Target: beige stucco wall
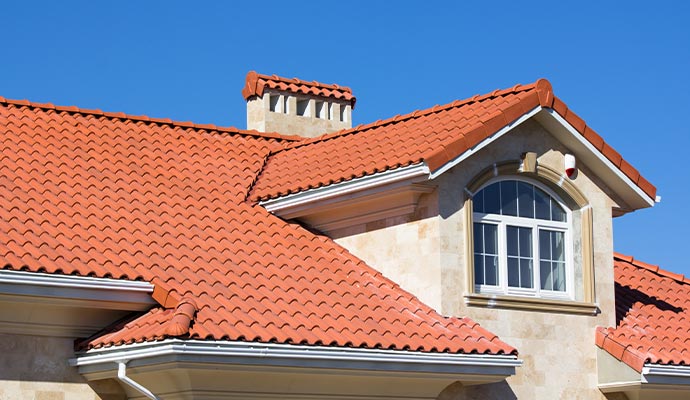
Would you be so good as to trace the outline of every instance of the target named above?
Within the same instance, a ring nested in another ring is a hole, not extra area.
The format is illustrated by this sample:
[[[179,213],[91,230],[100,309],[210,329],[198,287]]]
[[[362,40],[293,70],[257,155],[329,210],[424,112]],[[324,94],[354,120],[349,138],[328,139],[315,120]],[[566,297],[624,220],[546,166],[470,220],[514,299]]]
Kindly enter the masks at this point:
[[[73,339],[20,335],[0,334],[0,400],[97,400],[125,400],[124,393],[116,382],[110,380],[87,383],[82,376],[78,374],[77,369],[68,365],[68,359],[74,356]]]
[[[519,160],[522,152],[537,152],[539,163],[557,170],[563,170],[563,155],[568,150],[539,124],[531,119],[438,178],[436,191],[424,197],[416,214],[331,232],[339,243],[444,315],[468,316],[518,349],[524,365],[518,369],[517,375],[508,379],[507,384],[498,384],[493,388],[462,388],[454,398],[463,398],[475,389],[484,398],[506,398],[506,389],[519,399],[598,399],[604,397],[597,388],[596,348],[594,338],[595,326],[610,326],[615,324],[612,225],[611,209],[616,203],[606,194],[608,190],[584,165],[579,165],[578,175],[572,182],[586,197],[593,210],[595,295],[601,312],[598,316],[487,308],[466,305],[464,295],[468,292],[467,271],[465,266],[463,205],[465,199],[464,188],[480,173],[495,162]],[[488,393],[504,393],[495,396]],[[576,290],[582,292],[581,284]]]

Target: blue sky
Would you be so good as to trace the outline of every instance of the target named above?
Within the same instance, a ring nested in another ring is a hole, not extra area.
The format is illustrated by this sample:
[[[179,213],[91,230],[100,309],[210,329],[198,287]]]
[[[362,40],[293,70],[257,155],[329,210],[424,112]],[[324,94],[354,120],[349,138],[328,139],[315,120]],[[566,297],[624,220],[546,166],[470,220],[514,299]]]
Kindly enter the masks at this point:
[[[79,2],[57,2],[11,2],[4,4],[0,17],[2,48],[0,52],[0,96],[199,122],[245,127],[245,106],[240,91],[248,70],[350,86],[357,97],[354,124],[364,123],[547,77],[560,97],[658,188],[662,203],[614,220],[615,250],[690,276],[690,260],[685,252],[688,241],[690,185],[690,131],[686,120],[690,107],[690,2],[517,2],[513,1],[471,2],[375,2],[371,1],[239,2]]]

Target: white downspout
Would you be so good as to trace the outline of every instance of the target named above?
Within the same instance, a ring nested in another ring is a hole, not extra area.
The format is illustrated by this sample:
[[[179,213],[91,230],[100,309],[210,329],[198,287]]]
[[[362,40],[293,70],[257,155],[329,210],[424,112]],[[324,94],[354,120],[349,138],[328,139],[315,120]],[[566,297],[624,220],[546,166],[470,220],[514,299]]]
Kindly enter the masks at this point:
[[[118,372],[117,376],[120,381],[126,384],[144,395],[148,398],[152,400],[161,400],[150,391],[140,384],[130,378],[126,374],[126,362],[120,361],[118,363]]]

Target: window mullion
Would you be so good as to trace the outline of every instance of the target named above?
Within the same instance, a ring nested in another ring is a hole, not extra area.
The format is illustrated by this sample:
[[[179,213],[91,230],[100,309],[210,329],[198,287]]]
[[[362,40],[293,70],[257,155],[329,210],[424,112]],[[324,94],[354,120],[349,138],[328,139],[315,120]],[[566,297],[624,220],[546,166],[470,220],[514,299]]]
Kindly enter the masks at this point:
[[[498,235],[499,233],[499,248],[498,246],[499,254],[499,271],[500,287],[503,292],[507,292],[508,287],[507,280],[508,282],[507,266],[508,262],[507,257],[507,236],[506,227],[507,225],[505,221],[501,221],[499,224]]]

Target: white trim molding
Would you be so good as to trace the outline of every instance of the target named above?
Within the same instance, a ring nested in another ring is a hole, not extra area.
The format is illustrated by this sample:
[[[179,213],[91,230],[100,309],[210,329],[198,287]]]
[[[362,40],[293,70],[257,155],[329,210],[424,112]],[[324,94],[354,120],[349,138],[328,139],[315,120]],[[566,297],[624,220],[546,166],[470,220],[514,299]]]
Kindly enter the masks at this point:
[[[5,270],[0,270],[0,296],[22,296],[32,298],[34,302],[44,301],[52,303],[66,302],[83,307],[137,311],[147,310],[153,305],[157,304],[151,297],[154,286],[147,282],[52,274]]]
[[[624,213],[636,209],[654,206],[656,201],[648,195],[634,182],[616,166],[600,151],[553,109],[547,108],[535,118],[560,139],[568,148],[572,149],[580,165],[585,165],[599,175],[627,204],[621,207],[620,212]],[[558,132],[564,130],[570,135],[558,135]]]
[[[435,187],[422,183],[429,180],[429,168],[424,162],[394,169],[319,188],[311,189],[259,203],[269,211],[285,219],[301,219],[314,228],[327,232],[386,218],[406,215],[413,212],[421,195],[432,192]]]
[[[145,311],[158,303],[152,299],[153,285],[146,282],[75,276],[27,272],[23,271],[0,270],[0,333],[69,337],[87,337],[132,311]]]
[[[165,379],[173,374],[185,374],[190,387],[177,388],[188,392],[211,390],[230,393],[238,392],[243,383],[233,380],[243,376],[249,380],[253,376],[260,376],[265,385],[256,389],[268,391],[268,386],[274,385],[281,394],[289,395],[290,391],[278,384],[285,377],[290,377],[290,385],[300,386],[300,381],[310,388],[316,380],[333,380],[334,384],[328,390],[350,390],[355,382],[361,381],[388,392],[398,390],[391,383],[398,379],[408,385],[414,382],[417,390],[426,390],[437,395],[444,387],[458,380],[467,385],[499,382],[514,374],[523,361],[512,355],[451,354],[353,348],[225,341],[208,341],[169,339],[160,342],[142,343],[90,350],[76,355],[70,362],[88,381],[115,377],[119,363],[127,363],[129,374],[161,398],[175,397],[173,393],[161,393],[167,388]],[[214,375],[213,382],[205,382],[211,370]]]
[[[387,187],[395,183],[402,185],[413,182],[425,181],[429,178],[430,170],[424,162],[408,166],[385,171],[322,187],[307,190],[260,202],[269,212],[281,215],[297,211],[303,207],[328,200],[383,187]]]

